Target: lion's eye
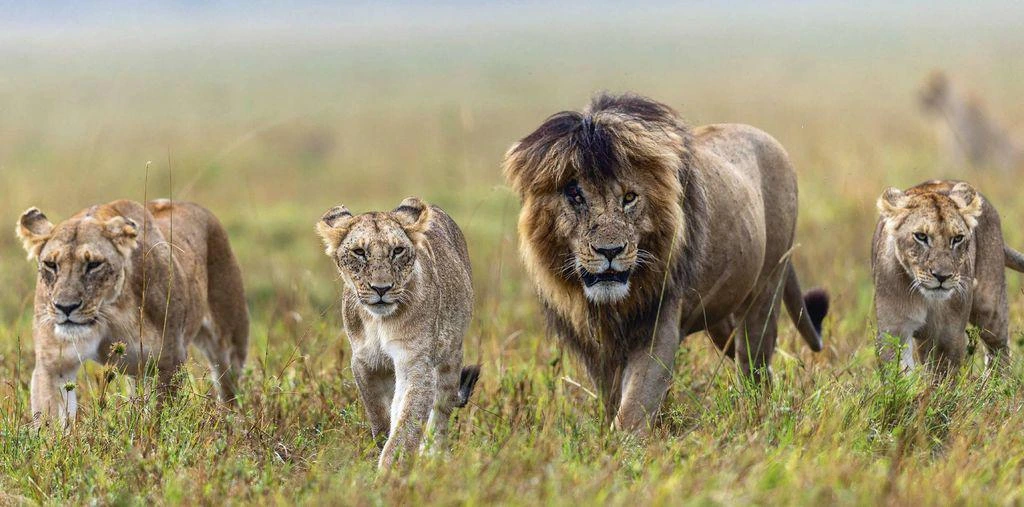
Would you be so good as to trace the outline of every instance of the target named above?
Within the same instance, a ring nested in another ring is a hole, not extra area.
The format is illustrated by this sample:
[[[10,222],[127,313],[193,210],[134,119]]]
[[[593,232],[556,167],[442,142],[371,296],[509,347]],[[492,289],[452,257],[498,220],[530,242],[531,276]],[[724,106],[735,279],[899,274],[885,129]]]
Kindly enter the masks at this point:
[[[923,244],[927,245],[929,239],[927,234],[920,232],[914,233],[914,235],[915,239]]]
[[[632,192],[627,192],[623,197],[623,204],[625,205],[629,205],[636,201],[637,197],[638,197],[636,193]]]
[[[405,248],[403,247],[395,247],[392,252],[393,257],[397,257],[401,255],[405,252]]]
[[[961,243],[964,239],[964,235],[955,235],[951,240],[951,246],[955,246]]]
[[[356,248],[351,250],[352,253],[356,256],[361,258],[365,258],[365,254],[366,254],[365,250],[361,248]]]
[[[582,205],[585,201],[584,197],[580,188],[576,181],[571,181],[566,187],[564,191],[567,198],[572,204],[577,205]]]
[[[86,264],[86,272],[88,273],[93,271],[97,269],[102,266],[103,262],[101,261],[93,261]]]
[[[51,261],[44,261],[43,264],[44,267],[49,270],[55,272],[57,271],[58,267],[56,263]]]

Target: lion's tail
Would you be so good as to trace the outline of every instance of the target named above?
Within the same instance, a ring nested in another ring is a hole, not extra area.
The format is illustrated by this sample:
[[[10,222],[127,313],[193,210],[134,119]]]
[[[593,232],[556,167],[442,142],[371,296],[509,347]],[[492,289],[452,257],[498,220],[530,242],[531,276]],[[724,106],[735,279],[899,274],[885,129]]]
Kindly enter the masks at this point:
[[[829,305],[829,297],[826,291],[822,289],[813,289],[804,294],[801,290],[795,270],[790,263],[787,268],[783,297],[785,306],[800,334],[811,349],[816,352],[821,351],[823,347],[821,335],[822,322],[828,311]]]
[[[1024,272],[1024,253],[1019,252],[1008,246],[1004,246],[1005,266],[1010,269],[1020,272]]]
[[[479,378],[481,369],[480,365],[464,366],[461,372],[459,386],[457,407],[465,407]]]

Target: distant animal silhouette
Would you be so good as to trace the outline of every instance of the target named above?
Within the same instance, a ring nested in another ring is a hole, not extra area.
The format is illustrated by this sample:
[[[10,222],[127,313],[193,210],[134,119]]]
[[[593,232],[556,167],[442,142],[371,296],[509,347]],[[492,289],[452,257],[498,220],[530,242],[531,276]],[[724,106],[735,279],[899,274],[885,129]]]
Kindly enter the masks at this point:
[[[1024,145],[1010,134],[1008,130],[993,119],[987,112],[979,99],[963,92],[942,71],[934,71],[927,79],[919,95],[920,103],[924,112],[934,117],[939,135],[943,140],[949,162],[954,165],[981,168],[992,168],[1008,171],[1024,167]]]

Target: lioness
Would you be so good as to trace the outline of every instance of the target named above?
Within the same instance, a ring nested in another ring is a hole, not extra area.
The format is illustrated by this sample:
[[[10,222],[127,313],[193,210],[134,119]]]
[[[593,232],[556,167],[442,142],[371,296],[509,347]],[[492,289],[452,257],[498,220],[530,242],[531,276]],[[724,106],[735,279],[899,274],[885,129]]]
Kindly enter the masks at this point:
[[[997,358],[1004,360],[1008,357],[1008,313],[1004,266],[1024,272],[1024,256],[1003,244],[999,215],[994,207],[966,182],[934,180],[903,191],[887,188],[877,201],[880,217],[874,234],[872,256],[878,336],[877,347],[882,363],[890,363],[898,356],[903,370],[911,369],[915,363],[914,349],[909,345],[911,337],[916,341],[917,360],[929,362],[940,374],[957,368],[964,358],[966,347],[965,327],[970,323],[978,327],[987,352],[986,364]]]
[[[776,321],[780,296],[804,339],[815,352],[821,349],[820,326],[827,309],[827,296],[819,290],[804,298],[789,258],[796,224],[797,190],[795,173],[783,148],[769,135],[749,126],[726,124],[689,128],[669,106],[636,95],[598,95],[583,112],[560,111],[509,149],[504,162],[504,174],[523,202],[518,226],[522,258],[537,288],[551,328],[582,358],[603,399],[607,415],[618,428],[643,432],[659,409],[672,379],[675,354],[683,336],[705,329],[717,345],[738,360],[743,373],[766,380],[777,336]]]
[[[935,118],[938,132],[943,142],[951,164],[955,167],[970,165],[983,168],[988,167],[1009,171],[1024,167],[1024,145],[1005,128],[992,118],[978,99],[961,92],[944,73],[936,71],[929,76],[919,94],[922,110]]]
[[[464,236],[455,222],[440,208],[409,197],[391,212],[372,212],[355,216],[342,205],[327,211],[315,226],[343,279],[343,321],[352,349],[351,367],[375,438],[387,437],[377,464],[382,470],[391,466],[399,456],[407,456],[420,446],[425,424],[428,428],[436,448],[444,447],[451,411],[467,403],[479,374],[479,366],[463,367],[462,341],[471,317],[473,302],[470,261]]]
[[[36,362],[31,382],[31,409],[37,421],[55,417],[62,421],[74,420],[77,405],[75,390],[66,388],[85,359],[99,361],[136,375],[144,374],[147,363],[155,364],[161,393],[173,388],[173,376],[186,357],[187,346],[193,342],[206,354],[222,400],[234,401],[247,350],[249,323],[240,269],[231,250],[226,232],[212,213],[196,204],[158,200],[143,205],[125,199],[88,208],[55,226],[36,208],[29,208],[18,220],[16,231],[31,259],[38,260],[38,276],[34,307],[34,338]]]

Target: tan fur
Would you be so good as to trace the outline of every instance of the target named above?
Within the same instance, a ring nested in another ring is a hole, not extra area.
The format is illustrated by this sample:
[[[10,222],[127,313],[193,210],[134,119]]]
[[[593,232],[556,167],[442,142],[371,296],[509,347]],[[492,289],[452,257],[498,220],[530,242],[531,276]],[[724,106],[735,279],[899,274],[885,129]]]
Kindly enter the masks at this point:
[[[73,421],[77,404],[75,391],[65,389],[85,360],[95,360],[134,375],[144,374],[148,361],[156,364],[161,394],[174,388],[173,376],[186,357],[187,346],[193,342],[205,352],[222,398],[234,401],[245,358],[248,338],[248,318],[240,270],[229,245],[226,233],[213,214],[198,205],[160,200],[144,206],[128,200],[90,207],[55,226],[37,208],[30,208],[21,217],[15,229],[31,258],[40,262],[34,308],[34,339],[36,363],[31,386],[31,407],[38,423],[50,418]]]
[[[935,118],[938,132],[943,141],[950,164],[959,167],[967,165],[983,168],[994,168],[1009,172],[1024,167],[1024,145],[1005,128],[992,118],[977,98],[962,93],[944,73],[936,71],[929,76],[920,93],[920,100],[923,110]]]
[[[988,361],[1008,358],[1008,315],[1004,265],[1021,271],[1021,254],[1004,245],[998,213],[974,188],[964,182],[933,180],[903,191],[893,188],[885,190],[878,200],[880,216],[873,241],[872,266],[876,293],[875,303],[879,332],[876,346],[883,364],[898,360],[905,371],[921,360],[942,373],[958,368],[966,352],[965,329],[968,323],[978,327],[986,347]],[[912,337],[917,347],[910,347]]]
[[[392,212],[374,212],[353,216],[343,205],[330,209],[315,226],[325,244],[327,255],[335,262],[344,281],[342,292],[344,325],[352,348],[352,368],[375,439],[387,438],[377,464],[383,470],[420,447],[425,427],[433,441],[423,442],[423,448],[444,449],[449,418],[453,409],[466,403],[476,376],[460,389],[460,376],[464,377],[462,341],[470,320],[473,304],[470,263],[464,237],[456,224],[444,211],[415,198],[406,199]]]
[[[743,373],[766,379],[775,344],[778,303],[784,301],[806,341],[817,351],[822,345],[816,328],[824,314],[809,315],[788,257],[796,222],[796,176],[783,148],[767,134],[744,125],[713,125],[690,130],[669,107],[639,96],[599,96],[583,112],[565,111],[552,116],[508,151],[504,164],[504,175],[523,201],[519,224],[520,249],[528,272],[536,286],[553,330],[582,358],[603,399],[607,414],[619,428],[643,432],[658,410],[671,381],[675,353],[683,336],[706,329],[718,345],[739,360]]]

